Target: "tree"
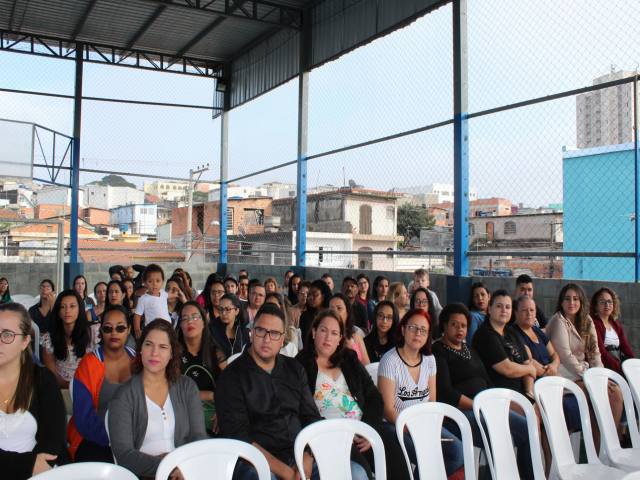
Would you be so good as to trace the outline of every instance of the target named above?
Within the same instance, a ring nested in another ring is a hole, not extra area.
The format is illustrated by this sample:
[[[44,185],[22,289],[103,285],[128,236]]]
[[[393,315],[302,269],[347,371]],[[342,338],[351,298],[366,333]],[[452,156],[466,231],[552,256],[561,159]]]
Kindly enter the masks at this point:
[[[126,187],[137,188],[135,184],[129,182],[124,178],[118,175],[106,175],[100,180],[89,183],[102,186]]]
[[[421,206],[409,203],[399,206],[397,213],[397,234],[404,236],[404,246],[408,245],[414,237],[419,237],[421,229],[433,227],[435,223],[434,218],[428,214],[427,210]]]

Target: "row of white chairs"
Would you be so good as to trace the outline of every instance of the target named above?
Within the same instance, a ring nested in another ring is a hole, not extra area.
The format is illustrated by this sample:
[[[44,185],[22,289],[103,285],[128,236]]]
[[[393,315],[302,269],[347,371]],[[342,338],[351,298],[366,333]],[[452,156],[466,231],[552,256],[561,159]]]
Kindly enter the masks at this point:
[[[640,440],[633,402],[640,406],[640,359],[625,361],[623,368],[631,386],[619,375],[609,369],[593,368],[585,372],[584,381],[595,412],[602,439],[599,458],[593,442],[587,398],[575,383],[561,377],[544,377],[535,383],[535,397],[541,413],[552,454],[550,479],[598,478],[640,480]],[[479,426],[493,480],[509,480],[518,478],[518,467],[509,429],[508,417],[512,402],[519,405],[526,417],[535,480],[545,479],[536,413],[528,399],[515,391],[504,389],[489,389],[477,395],[473,405],[474,415]],[[396,432],[411,472],[412,466],[403,441],[405,429],[409,432],[418,453],[415,467],[423,479],[447,479],[441,445],[441,427],[445,416],[459,425],[463,446],[465,479],[476,479],[472,433],[468,420],[458,409],[438,402],[430,402],[406,408],[396,420]],[[303,473],[303,452],[308,445],[313,452],[322,479],[350,479],[350,448],[354,435],[360,435],[369,441],[373,449],[376,480],[386,480],[384,445],[378,433],[365,423],[349,419],[334,419],[315,423],[302,430],[296,439],[294,449],[297,466]],[[179,467],[187,480],[207,479],[212,471],[220,472],[219,478],[230,479],[239,457],[255,465],[260,480],[270,480],[269,467],[262,453],[250,444],[228,439],[211,439],[184,445],[165,456],[157,471],[156,480],[165,480],[174,468]],[[128,480],[130,472],[115,465],[85,464],[80,463],[55,469],[34,478],[41,480],[100,478],[112,480]],[[574,455],[562,407],[563,396],[567,391],[576,396],[580,411],[587,463],[578,464]],[[611,380],[622,389],[633,448],[622,449],[612,415],[607,392]]]

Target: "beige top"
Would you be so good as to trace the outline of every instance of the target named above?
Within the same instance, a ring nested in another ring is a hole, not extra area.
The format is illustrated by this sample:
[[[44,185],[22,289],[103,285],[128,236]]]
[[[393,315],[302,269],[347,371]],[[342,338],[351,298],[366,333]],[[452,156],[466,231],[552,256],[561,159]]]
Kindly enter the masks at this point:
[[[561,312],[556,312],[549,321],[546,327],[545,332],[558,353],[561,363],[559,370],[559,374],[564,377],[574,381],[582,378],[585,371],[591,367],[603,367],[600,354],[597,343],[597,338],[595,328],[590,316],[588,320],[590,333],[592,340],[586,346],[585,342],[579,334],[572,322],[563,316]]]

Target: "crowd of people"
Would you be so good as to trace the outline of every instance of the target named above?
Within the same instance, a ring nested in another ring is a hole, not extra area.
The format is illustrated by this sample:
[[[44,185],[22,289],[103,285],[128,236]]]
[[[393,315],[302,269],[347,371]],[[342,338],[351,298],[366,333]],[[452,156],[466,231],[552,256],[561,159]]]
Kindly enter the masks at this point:
[[[112,267],[109,279],[96,283],[90,296],[87,279],[80,275],[60,294],[48,278],[39,283],[39,301],[28,310],[11,299],[8,278],[0,278],[0,468],[10,479],[25,479],[63,463],[89,461],[116,462],[142,478],[152,478],[163,456],[183,444],[211,437],[232,438],[252,443],[265,455],[274,479],[299,479],[293,453],[295,437],[303,427],[321,419],[344,418],[361,420],[379,432],[385,447],[388,479],[411,479],[394,425],[399,413],[412,405],[436,400],[457,407],[470,420],[475,446],[483,446],[472,408],[474,396],[487,388],[500,387],[519,391],[534,403],[533,386],[537,378],[556,374],[570,379],[583,388],[582,376],[589,367],[603,366],[621,373],[621,362],[635,356],[620,322],[620,300],[611,288],[600,288],[589,300],[581,286],[570,282],[560,290],[555,308],[548,319],[535,300],[533,280],[525,274],[517,278],[514,292],[492,291],[482,283],[472,284],[468,304],[450,302],[443,308],[425,270],[416,270],[409,286],[379,275],[371,283],[366,274],[343,277],[339,292],[330,274],[310,280],[288,271],[281,286],[275,277],[258,280],[242,269],[237,277],[210,275],[199,293],[187,271],[177,268],[168,279],[160,265]],[[456,425],[445,421],[441,431],[443,455],[448,478],[464,478],[461,438]],[[533,478],[526,423],[523,412],[513,407],[509,420],[521,478]],[[366,439],[355,436],[351,453],[352,479],[363,480],[374,478],[372,448]],[[573,431],[581,429],[576,398],[568,394],[563,399],[567,427]],[[612,384],[609,395],[614,420],[621,426],[623,405],[621,390]],[[234,473],[234,480],[257,479],[253,466],[239,460]],[[304,478],[319,478],[311,451],[304,454]],[[414,464],[417,454],[408,432],[402,440]],[[372,378],[365,366],[378,362],[378,378]],[[181,472],[176,468],[169,478],[181,480]],[[543,448],[548,465],[549,454],[543,434]],[[597,425],[593,423],[595,441],[599,445]]]

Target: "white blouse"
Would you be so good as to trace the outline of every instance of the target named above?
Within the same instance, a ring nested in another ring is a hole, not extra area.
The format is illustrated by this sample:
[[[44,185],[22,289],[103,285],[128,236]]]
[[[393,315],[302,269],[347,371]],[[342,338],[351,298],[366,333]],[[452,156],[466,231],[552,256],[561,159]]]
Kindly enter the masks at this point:
[[[169,394],[162,408],[145,395],[148,418],[147,430],[140,450],[143,453],[154,456],[158,456],[173,451],[175,447],[174,443],[175,415]]]
[[[612,328],[610,328],[605,330],[605,332],[604,343],[605,347],[613,346],[614,347],[619,347],[620,345],[620,341],[616,331]]]
[[[32,414],[28,411],[19,410],[18,412],[8,414],[0,410],[0,450],[9,451],[19,453],[32,452],[36,444],[37,423]]]

